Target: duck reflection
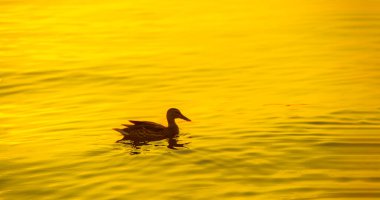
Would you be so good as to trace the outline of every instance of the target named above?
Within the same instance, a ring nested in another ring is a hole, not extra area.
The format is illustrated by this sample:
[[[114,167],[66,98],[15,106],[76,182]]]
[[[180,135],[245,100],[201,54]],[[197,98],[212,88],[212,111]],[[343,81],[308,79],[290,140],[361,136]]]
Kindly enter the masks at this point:
[[[147,146],[151,145],[158,146],[165,146],[170,149],[176,150],[179,148],[177,147],[185,148],[188,143],[179,143],[178,137],[175,137],[171,138],[167,138],[167,144],[153,144],[149,142],[155,142],[153,141],[134,141],[126,139],[117,140],[116,143],[124,144],[125,145],[132,148],[130,152],[130,154],[134,155],[135,154],[140,154],[142,150],[143,146]],[[149,151],[148,149],[144,149],[144,151]]]
[[[185,147],[186,144],[190,144],[188,143],[181,143],[183,144],[178,143],[178,139],[176,138],[169,138],[168,141],[168,145],[167,147],[171,149],[178,149],[175,147]]]

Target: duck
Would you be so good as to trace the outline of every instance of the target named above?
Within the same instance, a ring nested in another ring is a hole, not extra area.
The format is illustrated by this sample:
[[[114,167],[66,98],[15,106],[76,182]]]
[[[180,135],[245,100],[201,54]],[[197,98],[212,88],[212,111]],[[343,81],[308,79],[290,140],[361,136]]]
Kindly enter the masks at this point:
[[[122,134],[123,138],[120,140],[143,141],[155,141],[170,138],[176,137],[179,133],[179,128],[175,121],[176,118],[182,119],[186,121],[192,121],[182,114],[179,109],[175,108],[169,108],[166,114],[168,125],[169,126],[165,126],[154,122],[147,121],[143,121],[129,120],[130,124],[122,124],[125,128],[114,128],[114,130]]]

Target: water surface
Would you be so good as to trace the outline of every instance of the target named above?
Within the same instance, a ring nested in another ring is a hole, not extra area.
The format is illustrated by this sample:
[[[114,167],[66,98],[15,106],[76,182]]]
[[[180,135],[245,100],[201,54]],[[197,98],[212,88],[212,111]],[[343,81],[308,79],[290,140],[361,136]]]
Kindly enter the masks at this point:
[[[165,1],[69,1],[0,1],[0,199],[243,199],[380,199],[380,89],[380,3],[372,0],[354,1],[268,1],[264,3],[248,1],[195,1],[187,2]],[[165,124],[165,111],[171,107],[177,107],[194,122],[189,123],[178,120],[181,131],[179,142],[186,145],[176,150],[168,149],[166,141],[153,142],[136,148],[128,144],[114,143],[122,137],[112,129],[129,119],[154,121]]]

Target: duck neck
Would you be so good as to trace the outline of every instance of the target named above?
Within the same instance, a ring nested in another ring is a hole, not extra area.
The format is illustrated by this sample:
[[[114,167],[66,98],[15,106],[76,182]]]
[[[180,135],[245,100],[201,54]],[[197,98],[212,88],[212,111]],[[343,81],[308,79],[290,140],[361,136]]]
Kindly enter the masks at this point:
[[[171,127],[178,127],[176,123],[174,118],[167,118],[168,124],[169,129]]]
[[[170,136],[174,136],[178,134],[179,133],[179,129],[176,123],[175,124],[175,119],[173,118],[169,118],[169,117],[167,118],[168,124],[169,134]]]

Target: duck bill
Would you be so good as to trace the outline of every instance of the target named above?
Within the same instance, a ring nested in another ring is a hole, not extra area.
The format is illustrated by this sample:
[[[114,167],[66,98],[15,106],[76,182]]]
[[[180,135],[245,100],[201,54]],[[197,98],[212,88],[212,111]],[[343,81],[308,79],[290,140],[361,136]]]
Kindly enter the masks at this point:
[[[180,118],[187,121],[192,121],[190,119],[185,116],[181,114],[182,115],[178,118]]]

